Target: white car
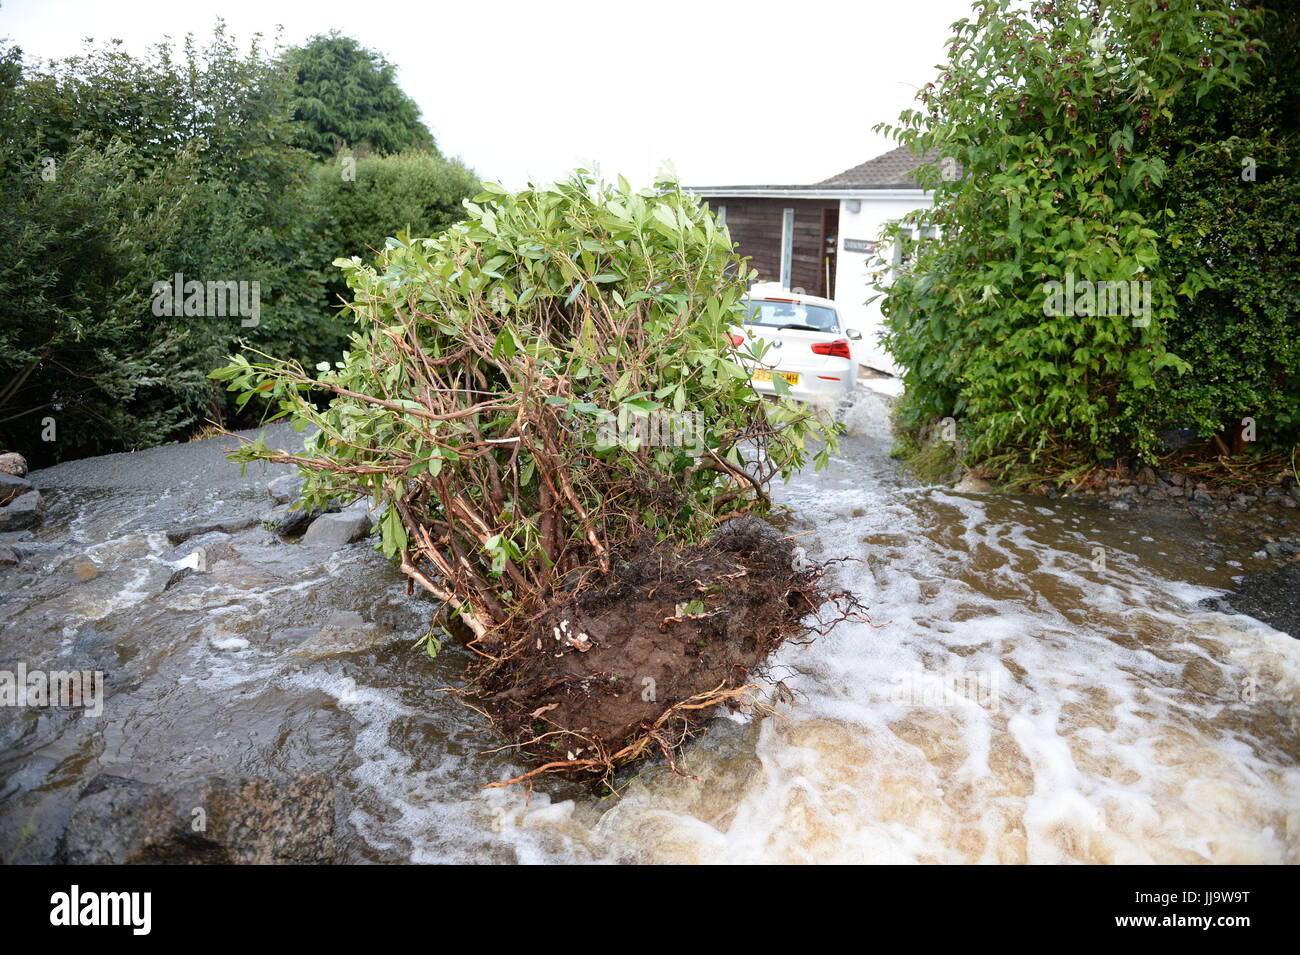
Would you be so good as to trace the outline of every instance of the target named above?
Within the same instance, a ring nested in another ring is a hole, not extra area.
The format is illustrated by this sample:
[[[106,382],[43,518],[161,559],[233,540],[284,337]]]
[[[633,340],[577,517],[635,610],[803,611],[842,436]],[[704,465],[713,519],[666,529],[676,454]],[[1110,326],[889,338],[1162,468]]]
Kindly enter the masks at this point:
[[[747,314],[743,326],[732,330],[732,341],[744,366],[750,371],[753,389],[764,394],[777,394],[776,378],[784,379],[789,397],[830,407],[851,395],[856,386],[857,364],[852,355],[852,341],[862,338],[859,331],[844,329],[835,303],[830,299],[755,285],[746,299]]]

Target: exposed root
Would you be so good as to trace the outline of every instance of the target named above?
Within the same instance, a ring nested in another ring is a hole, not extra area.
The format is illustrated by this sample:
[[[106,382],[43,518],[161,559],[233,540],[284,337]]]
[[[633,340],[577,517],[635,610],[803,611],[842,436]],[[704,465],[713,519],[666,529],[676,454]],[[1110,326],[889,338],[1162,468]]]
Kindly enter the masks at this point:
[[[615,563],[611,581],[602,589],[591,589],[516,628],[499,655],[470,672],[477,710],[484,713],[507,743],[493,752],[508,749],[534,765],[527,773],[490,785],[500,787],[554,775],[612,783],[616,770],[661,755],[671,771],[688,778],[678,760],[685,744],[721,706],[735,711],[772,712],[761,683],[768,656],[784,642],[807,643],[847,619],[868,621],[856,596],[820,586],[827,567],[810,563],[771,527],[749,517],[729,524],[715,540],[674,554],[652,545]]]

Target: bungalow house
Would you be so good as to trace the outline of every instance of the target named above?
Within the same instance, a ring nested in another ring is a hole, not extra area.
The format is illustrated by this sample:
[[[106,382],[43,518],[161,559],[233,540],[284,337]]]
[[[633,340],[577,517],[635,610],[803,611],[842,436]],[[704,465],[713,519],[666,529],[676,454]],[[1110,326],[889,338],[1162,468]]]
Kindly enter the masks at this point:
[[[848,328],[858,329],[864,337],[854,344],[854,355],[862,365],[896,374],[900,372],[878,341],[883,328],[879,302],[865,304],[875,294],[867,268],[882,227],[912,210],[931,205],[931,194],[915,185],[912,173],[926,160],[902,146],[812,185],[740,185],[689,188],[725,222],[741,255],[749,257],[760,282],[777,282],[785,288],[834,299]]]

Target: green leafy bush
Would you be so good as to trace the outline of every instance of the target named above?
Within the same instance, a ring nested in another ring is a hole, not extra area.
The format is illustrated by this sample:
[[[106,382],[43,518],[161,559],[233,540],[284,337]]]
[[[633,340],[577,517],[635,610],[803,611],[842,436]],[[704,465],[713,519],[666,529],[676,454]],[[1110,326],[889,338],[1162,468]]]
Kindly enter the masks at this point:
[[[1288,450],[1300,441],[1300,247],[1300,4],[1292,0],[1270,0],[1259,26],[1261,57],[1250,66],[1250,85],[1239,93],[1180,97],[1174,108],[1175,119],[1158,136],[1169,171],[1159,193],[1150,197],[1152,219],[1164,218],[1163,266],[1175,284],[1195,291],[1179,303],[1167,327],[1168,347],[1190,366],[1184,374],[1161,373],[1144,412],[1154,427],[1191,427],[1204,437],[1221,435],[1227,448],[1241,447],[1242,419],[1255,419],[1255,450]]]
[[[958,175],[944,175],[940,161],[924,167],[918,179],[935,193],[934,207],[911,215],[888,236],[898,242],[904,229],[938,230],[938,238],[919,244],[912,264],[886,290],[887,345],[907,371],[900,420],[913,431],[951,414],[969,439],[971,459],[997,471],[1047,459],[1086,464],[1127,452],[1151,457],[1158,447],[1157,428],[1145,410],[1158,380],[1191,368],[1170,346],[1169,326],[1177,314],[1176,296],[1193,290],[1163,265],[1162,225],[1153,211],[1168,168],[1152,132],[1171,122],[1180,97],[1201,98],[1218,90],[1240,88],[1252,57],[1249,30],[1254,16],[1227,1],[1137,0],[1125,4],[1075,0],[1021,4],[1006,0],[986,0],[955,26],[946,67],[920,94],[921,109],[906,111],[892,131],[903,144],[953,160]],[[1081,298],[1076,309],[1054,307],[1047,282],[1138,282],[1149,298],[1143,314],[1116,315]]]
[[[431,237],[464,217],[463,201],[480,191],[478,178],[458,160],[447,160],[431,152],[412,151],[389,156],[350,157],[345,155],[318,165],[313,171],[312,200],[320,218],[317,247],[320,262],[357,255],[369,261],[377,250],[382,249],[387,238],[405,230],[414,235]],[[348,290],[341,277],[331,280],[327,286],[330,303],[336,305]]]
[[[694,540],[730,512],[767,507],[766,482],[803,466],[808,436],[832,436],[807,410],[759,399],[730,348],[729,327],[739,323],[748,272],[735,258],[729,238],[705,209],[670,182],[652,191],[601,185],[581,171],[566,183],[512,194],[494,185],[468,205],[468,220],[431,239],[392,239],[373,267],[356,257],[341,262],[355,297],[350,307],[358,326],[344,361],[309,374],[295,363],[242,355],[215,374],[241,397],[268,396],[300,429],[315,427],[302,456],[249,444],[241,457],[296,462],[310,473],[305,498],[312,504],[350,490],[388,505],[381,521],[381,547],[426,588],[449,602],[481,637],[493,638],[521,614],[529,615],[608,568],[620,550],[642,539]],[[311,397],[322,390],[335,395],[327,410],[318,410]]]
[[[198,420],[206,413],[212,388],[205,381],[201,355],[193,355],[182,327],[155,319],[150,312],[150,286],[168,267],[168,250],[178,242],[197,203],[192,181],[194,162],[191,154],[145,175],[130,171],[126,147],[117,142],[104,148],[76,146],[61,157],[57,182],[45,181],[10,145],[0,146],[0,168],[7,186],[0,192],[0,241],[6,252],[0,264],[0,363],[7,373],[0,387],[0,447],[22,449],[36,466],[56,456],[69,457],[150,444]]]
[[[202,49],[187,38],[179,58],[165,45],[136,58],[113,43],[64,60],[24,65],[17,50],[7,50],[0,114],[0,159],[5,171],[3,227],[13,252],[0,276],[0,309],[4,309],[0,363],[19,372],[0,399],[0,443],[24,450],[36,465],[89,453],[146,446],[179,437],[206,417],[222,417],[221,395],[205,375],[241,339],[310,361],[339,355],[346,327],[326,305],[323,281],[329,252],[319,248],[319,218],[308,205],[309,156],[290,145],[289,71],[256,43],[241,52],[220,26]],[[256,326],[230,316],[155,314],[152,288],[177,274],[201,282],[242,282],[259,289],[260,311]],[[45,416],[55,417],[57,440],[39,441]]]
[[[349,324],[336,313],[339,296],[347,290],[329,264],[340,255],[364,254],[404,227],[432,235],[461,217],[460,202],[478,189],[475,177],[461,164],[428,152],[360,159],[346,180],[337,161],[322,164],[294,144],[306,133],[292,115],[308,68],[306,51],[276,52],[255,41],[239,49],[220,23],[203,45],[187,37],[179,52],[164,44],[136,57],[112,42],[62,60],[25,64],[16,48],[0,49],[0,165],[6,186],[0,197],[0,236],[10,253],[0,269],[0,365],[14,372],[0,389],[0,448],[21,449],[36,465],[92,453],[143,447],[183,437],[209,417],[235,424],[240,418],[206,373],[241,343],[310,365],[341,355]],[[179,273],[185,281],[242,283],[259,291],[256,323],[227,315],[155,314],[151,290]],[[392,84],[391,68],[379,69],[354,42],[335,37],[313,51],[347,47],[375,69],[382,96],[331,102],[331,120],[343,129],[367,129],[379,110],[395,123],[415,108]],[[396,139],[377,138],[377,145],[431,141],[418,123]],[[41,440],[46,417],[55,418],[56,441]]]

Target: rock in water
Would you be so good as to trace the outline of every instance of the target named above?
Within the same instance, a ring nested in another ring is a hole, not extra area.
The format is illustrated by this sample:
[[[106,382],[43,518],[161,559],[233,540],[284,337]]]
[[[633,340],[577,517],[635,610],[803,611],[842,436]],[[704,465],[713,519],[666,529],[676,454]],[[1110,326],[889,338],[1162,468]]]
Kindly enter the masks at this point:
[[[63,837],[63,861],[69,864],[317,864],[334,862],[337,855],[335,789],[327,774],[300,775],[281,780],[259,778],[232,780],[213,775],[177,784],[158,785],[102,774],[91,780],[74,808]]]
[[[15,452],[7,452],[0,455],[0,473],[12,475],[19,477],[25,477],[28,473],[28,466],[24,456]]]
[[[0,472],[0,505],[4,505],[13,499],[27,492],[34,490],[34,486],[24,478],[4,472]]]
[[[19,495],[0,508],[0,532],[6,532],[20,530],[34,526],[40,522],[45,510],[45,503],[39,491],[31,490]]]
[[[230,534],[220,531],[211,531],[188,539],[160,556],[162,560],[172,563],[184,561],[200,572],[206,572],[212,564],[220,560],[228,559],[236,553],[231,545],[232,538]]]
[[[316,509],[309,510],[295,509],[290,505],[284,504],[275,508],[264,517],[264,521],[270,525],[274,533],[281,537],[297,537],[304,533],[314,520],[322,515],[323,511]]]
[[[972,472],[967,472],[954,487],[954,491],[965,493],[988,493],[992,491],[992,483]]]
[[[363,510],[355,509],[340,513],[325,514],[316,518],[301,538],[301,542],[304,546],[339,547],[364,538],[371,530],[371,517]]]
[[[259,517],[254,514],[245,514],[231,517],[194,522],[169,529],[165,532],[169,542],[174,545],[179,545],[193,538],[217,532],[232,534],[259,524]]]

